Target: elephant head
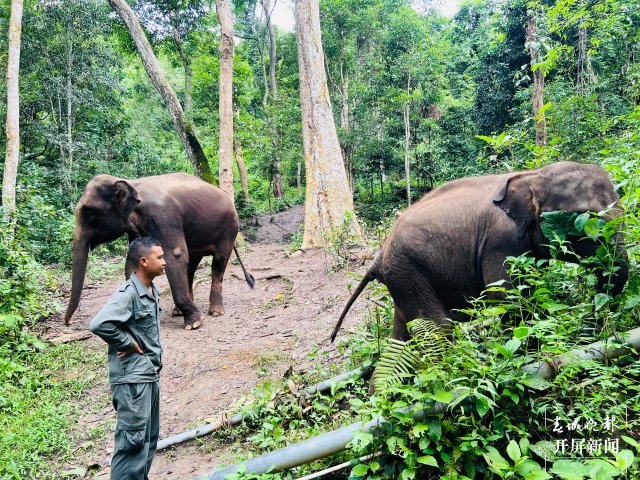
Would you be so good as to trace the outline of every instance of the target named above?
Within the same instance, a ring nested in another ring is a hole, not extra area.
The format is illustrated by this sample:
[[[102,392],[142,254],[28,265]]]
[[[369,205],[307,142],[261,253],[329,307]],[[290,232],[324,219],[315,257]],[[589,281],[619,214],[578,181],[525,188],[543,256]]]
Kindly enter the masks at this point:
[[[140,200],[140,195],[133,185],[125,180],[105,174],[97,176],[88,183],[75,209],[75,226],[73,244],[72,284],[71,297],[65,315],[65,324],[69,324],[71,318],[78,306],[85,277],[89,250],[101,244],[115,240],[124,234],[127,230],[129,217]]]
[[[548,245],[550,241],[543,235],[541,225],[543,212],[563,211],[569,213],[578,213],[607,211],[605,219],[610,220],[623,214],[618,204],[619,199],[606,172],[594,165],[558,162],[536,171],[517,174],[508,178],[493,201],[512,218],[516,225],[517,235],[521,239],[527,235],[531,238],[535,255],[548,259],[550,252]],[[616,233],[613,240],[618,249],[617,271],[612,279],[613,287],[610,292],[614,295],[621,292],[628,277],[628,259],[622,245],[622,237]],[[574,252],[582,257],[594,256],[600,243],[583,236],[574,238],[571,242]],[[576,260],[571,258],[558,257],[563,260]]]

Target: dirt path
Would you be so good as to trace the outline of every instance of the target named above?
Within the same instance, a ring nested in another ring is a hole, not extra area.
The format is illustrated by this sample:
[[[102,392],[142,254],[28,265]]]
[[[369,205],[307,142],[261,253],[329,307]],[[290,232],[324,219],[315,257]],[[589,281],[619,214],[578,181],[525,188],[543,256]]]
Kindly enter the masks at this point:
[[[226,314],[219,318],[207,317],[202,328],[191,332],[182,329],[182,318],[171,318],[172,301],[166,277],[161,277],[157,283],[161,291],[161,324],[164,353],[161,377],[161,438],[196,427],[227,412],[235,401],[265,379],[259,376],[260,370],[267,370],[267,376],[281,376],[289,367],[302,368],[309,366],[308,353],[319,343],[322,350],[329,350],[328,361],[338,355],[334,346],[325,343],[350,293],[346,285],[354,282],[353,277],[343,272],[332,272],[333,259],[322,251],[297,252],[291,256],[286,251],[287,243],[302,221],[302,207],[295,207],[281,214],[261,216],[251,244],[241,254],[243,262],[256,278],[255,290],[249,288],[238,265],[229,265],[225,277],[223,292]],[[159,453],[154,461],[150,479],[184,479],[213,470],[218,464],[236,461],[233,453],[225,450],[206,453],[192,442],[175,450]],[[118,280],[86,285],[79,310],[74,318],[73,329],[83,330],[122,281]],[[80,419],[79,431],[84,431],[97,423],[111,426],[116,415],[108,404],[108,391],[105,366],[105,379],[88,395],[108,405],[95,413],[88,413]],[[105,427],[105,434],[94,440],[95,447],[84,459],[81,455],[74,464],[99,465],[99,478],[108,478],[107,461],[112,450],[112,431]],[[195,297],[200,311],[207,312],[210,280],[208,267],[201,267],[196,274]],[[358,322],[358,313],[367,305],[364,299],[356,303],[343,328],[343,335]],[[58,324],[50,326],[49,336],[70,332]],[[357,264],[352,270],[362,274],[366,268]],[[99,348],[103,348],[98,339],[90,339]]]

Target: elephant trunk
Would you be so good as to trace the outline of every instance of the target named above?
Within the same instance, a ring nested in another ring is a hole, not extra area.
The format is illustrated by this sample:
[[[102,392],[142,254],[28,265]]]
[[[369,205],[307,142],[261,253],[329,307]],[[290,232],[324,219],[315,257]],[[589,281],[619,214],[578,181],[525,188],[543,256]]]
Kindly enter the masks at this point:
[[[84,282],[88,260],[89,246],[88,239],[84,238],[81,229],[76,229],[73,244],[72,284],[71,295],[67,309],[64,317],[65,325],[69,325],[70,321],[78,306]]]

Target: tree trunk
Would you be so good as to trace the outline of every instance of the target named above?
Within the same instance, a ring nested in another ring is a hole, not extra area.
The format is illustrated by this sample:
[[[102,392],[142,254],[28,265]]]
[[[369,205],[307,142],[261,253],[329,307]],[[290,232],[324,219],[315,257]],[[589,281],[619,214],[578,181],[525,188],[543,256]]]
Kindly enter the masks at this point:
[[[234,197],[233,178],[233,74],[234,41],[233,19],[230,7],[229,0],[216,0],[216,7],[220,24],[221,34],[219,50],[220,59],[219,102],[220,128],[219,143],[219,177],[220,187],[233,201]]]
[[[579,24],[578,33],[577,64],[577,69],[576,88],[578,93],[582,95],[588,95],[596,82],[596,77],[592,65],[590,56],[588,52],[588,37],[585,25],[582,19]]]
[[[281,171],[281,162],[279,156],[276,151],[276,159],[273,166],[274,170],[273,183],[273,190],[274,198],[283,198],[283,181]]]
[[[63,178],[63,186],[66,193],[75,197],[75,193],[72,189],[73,175],[73,144],[72,127],[73,123],[72,106],[72,93],[73,47],[73,43],[70,38],[67,38],[67,93],[67,145],[66,166]]]
[[[405,105],[403,114],[405,134],[405,152],[404,156],[405,166],[406,193],[408,206],[411,206],[411,195],[410,172],[410,138],[411,134],[410,125],[410,103],[408,99]],[[410,88],[411,76],[407,75],[407,96],[410,96]]]
[[[302,164],[300,160],[299,159],[297,166],[297,180],[296,178],[297,184],[297,189],[299,195],[301,193],[302,185]]]
[[[153,52],[136,15],[124,0],[107,0],[126,25],[135,43],[143,64],[154,86],[160,94],[171,116],[175,128],[182,142],[186,152],[193,165],[196,174],[204,180],[215,185],[216,182],[206,157],[196,136],[193,125],[189,122],[175,93],[164,77],[159,64]]]
[[[191,119],[193,107],[192,92],[192,72],[190,59],[184,50],[182,39],[182,36],[178,28],[174,25],[173,29],[174,39],[178,53],[183,65],[184,71],[184,112],[188,119]]]
[[[271,2],[270,0],[263,0],[262,4],[266,18],[269,43],[269,75],[271,92],[274,99],[277,99],[276,71],[276,43],[274,27],[271,18],[272,13]]]
[[[19,157],[19,73],[21,38],[21,25],[23,9],[23,0],[12,0],[8,37],[8,59],[6,75],[7,95],[6,140],[6,154],[4,167],[2,197],[3,215],[3,222],[8,223],[16,209],[16,186]],[[8,233],[11,238],[13,229],[12,227]]]
[[[248,202],[250,198],[249,196],[247,174],[247,170],[245,162],[244,162],[242,146],[238,141],[236,144],[236,161],[238,168],[239,175],[242,188],[243,196],[244,200]]]
[[[265,62],[263,49],[261,39],[261,34],[258,30],[256,33],[256,43],[258,50],[260,60],[262,75],[264,90],[262,104],[266,110],[269,93],[269,89],[266,70],[266,66]]]
[[[283,181],[281,169],[281,160],[279,152],[280,150],[280,133],[274,118],[270,121],[272,133],[271,135],[274,154],[274,158],[272,166],[273,176],[273,190],[274,198],[282,198],[284,194],[283,189]]]
[[[350,131],[349,112],[349,77],[344,72],[344,57],[341,52],[340,65],[341,86],[340,84],[342,104],[340,119],[340,125],[343,132],[348,135]],[[355,183],[353,174],[352,161],[351,162],[353,149],[351,143],[350,145],[351,140],[347,140],[346,143],[341,143],[341,151],[344,161],[348,181],[351,193],[353,195]],[[341,35],[342,39],[342,52],[344,49],[344,35]]]
[[[380,118],[381,117],[380,112],[379,106],[374,107],[374,122],[377,126],[377,139],[380,145],[382,145],[384,137],[384,127],[382,122]],[[381,199],[385,198],[384,197],[384,182],[386,179],[385,170],[384,159],[382,155],[380,155],[378,161],[378,174],[380,181],[381,195]]]
[[[306,194],[303,248],[310,248],[328,245],[332,231],[343,227],[347,218],[352,218],[350,227],[354,234],[361,239],[361,232],[355,216],[347,217],[347,212],[354,212],[353,203],[340,150],[327,84],[321,38],[319,11],[319,0],[296,0],[295,5],[296,35],[297,37],[304,152],[306,169]]]
[[[541,68],[537,68],[532,72],[533,76],[533,87],[532,98],[533,112],[536,134],[536,146],[543,146],[547,144],[546,122],[544,114],[541,110],[544,104],[544,72]],[[540,51],[537,42],[537,23],[535,11],[529,10],[526,32],[526,37],[530,55],[532,70],[534,65],[540,62]]]

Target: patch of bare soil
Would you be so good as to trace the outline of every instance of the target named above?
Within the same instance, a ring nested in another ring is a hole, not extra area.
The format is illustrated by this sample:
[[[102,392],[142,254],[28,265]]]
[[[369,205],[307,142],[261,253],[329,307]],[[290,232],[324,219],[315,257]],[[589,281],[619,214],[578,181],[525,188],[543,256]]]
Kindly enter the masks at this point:
[[[254,238],[241,252],[243,262],[256,279],[255,289],[251,290],[246,283],[239,265],[228,264],[223,289],[226,314],[218,318],[207,317],[203,326],[197,331],[183,331],[181,317],[171,318],[173,304],[166,277],[159,278],[157,283],[161,291],[161,323],[164,352],[161,380],[161,439],[221,418],[238,399],[264,380],[258,373],[266,367],[268,376],[281,376],[288,368],[303,369],[310,365],[308,354],[317,345],[330,352],[325,358],[334,359],[339,355],[334,346],[328,343],[328,338],[350,293],[347,285],[355,280],[345,272],[332,272],[333,259],[319,249],[287,255],[286,246],[292,234],[298,230],[303,218],[302,206],[277,214],[260,216]],[[222,444],[220,450],[207,452],[192,441],[156,455],[150,479],[185,479],[214,470],[219,466],[237,461],[234,452]],[[78,455],[73,465],[99,465],[97,478],[108,478],[108,462],[113,446],[112,424],[116,414],[108,404],[107,368],[105,355],[104,381],[86,396],[99,405],[80,419],[77,432],[88,432],[99,424],[105,425],[105,433],[94,439],[94,448],[88,453]],[[80,308],[70,329],[57,323],[49,325],[49,337],[86,329],[88,323],[113,293],[122,279],[85,285]],[[210,281],[209,267],[201,267],[196,274],[194,295],[200,311],[207,312]],[[343,337],[358,323],[359,313],[367,306],[364,294],[351,310],[342,331]],[[350,267],[353,272],[364,273],[366,267],[358,263]],[[104,347],[99,339],[93,338],[88,341]]]

